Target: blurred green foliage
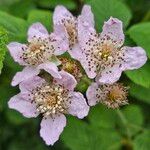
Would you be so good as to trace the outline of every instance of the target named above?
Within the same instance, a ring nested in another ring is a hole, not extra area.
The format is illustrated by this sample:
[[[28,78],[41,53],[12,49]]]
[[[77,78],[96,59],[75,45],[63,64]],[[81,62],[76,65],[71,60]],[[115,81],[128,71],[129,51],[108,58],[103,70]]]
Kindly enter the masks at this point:
[[[39,136],[39,126],[41,118],[31,119],[27,119],[17,112],[13,110],[8,109],[7,103],[11,96],[15,95],[18,91],[18,88],[12,88],[10,84],[13,76],[17,71],[21,70],[21,67],[13,61],[6,49],[5,44],[12,41],[26,42],[26,31],[31,24],[35,22],[40,22],[44,24],[50,32],[52,29],[52,19],[53,11],[56,5],[61,4],[67,7],[75,15],[79,14],[84,3],[91,4],[95,18],[97,30],[101,30],[104,21],[108,19],[111,16],[116,17],[122,20],[124,24],[124,30],[127,36],[125,44],[142,46],[146,51],[150,59],[150,0],[71,0],[0,0],[0,71],[3,65],[2,72],[0,76],[0,150],[49,150],[47,149],[56,150],[121,150],[119,149],[128,150],[150,150],[150,112],[149,108],[150,104],[150,60],[140,69],[133,71],[127,71],[123,76],[121,80],[130,86],[129,102],[130,104],[118,110],[111,110],[99,105],[95,107],[91,108],[89,116],[83,120],[79,120],[74,117],[67,116],[68,120],[68,124],[63,133],[60,140],[52,147],[47,147]],[[77,89],[84,92],[91,81],[83,78]]]

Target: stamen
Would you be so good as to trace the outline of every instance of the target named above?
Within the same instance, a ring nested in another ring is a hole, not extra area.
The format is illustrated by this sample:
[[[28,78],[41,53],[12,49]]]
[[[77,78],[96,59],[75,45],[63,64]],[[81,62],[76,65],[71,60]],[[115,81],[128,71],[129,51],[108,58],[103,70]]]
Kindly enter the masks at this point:
[[[27,49],[24,52],[22,57],[25,62],[30,65],[37,65],[42,63],[47,60],[52,56],[54,52],[54,48],[53,46],[48,39],[40,39],[42,38],[36,39],[34,38],[28,45]]]
[[[38,112],[43,114],[45,116],[62,113],[67,113],[67,107],[65,103],[67,101],[68,97],[68,91],[61,86],[62,85],[50,84],[52,85],[47,84],[43,84],[43,85],[37,88],[33,91],[33,98],[36,105],[37,109]]]

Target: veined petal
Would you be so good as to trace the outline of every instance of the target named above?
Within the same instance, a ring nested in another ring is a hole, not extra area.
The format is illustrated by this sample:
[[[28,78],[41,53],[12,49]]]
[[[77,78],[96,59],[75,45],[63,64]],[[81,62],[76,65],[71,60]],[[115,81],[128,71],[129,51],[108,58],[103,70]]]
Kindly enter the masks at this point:
[[[87,105],[86,100],[83,95],[79,92],[71,92],[69,96],[70,96],[68,105],[66,106],[68,106],[68,110],[69,114],[74,115],[72,116],[76,116],[81,119],[88,115],[89,110],[89,106]]]
[[[61,76],[58,70],[57,65],[51,62],[48,62],[41,64],[36,68],[40,69],[44,69],[46,71],[55,78],[61,78]]]
[[[67,51],[69,48],[69,44],[67,32],[64,26],[56,24],[55,26],[54,24],[54,33],[51,34],[50,37],[54,42],[53,41],[53,45],[55,49],[54,54],[56,55],[60,55]]]
[[[15,62],[17,62],[21,65],[26,65],[26,64],[22,58],[22,57],[24,50],[24,48],[25,50],[27,46],[24,44],[22,44],[17,42],[13,42],[9,44],[8,43],[7,47],[9,51]]]
[[[35,24],[31,25],[28,31],[28,41],[30,42],[34,37],[39,38],[48,38],[49,35],[47,29],[40,23],[33,23]]]
[[[124,61],[122,65],[122,69],[125,70],[130,70],[137,69],[141,67],[146,63],[147,59],[146,53],[144,49],[140,47],[128,47],[126,46],[121,49],[123,50],[125,55],[124,56]]]
[[[63,6],[60,5],[56,7],[54,12],[53,19],[54,25],[57,24],[62,23],[60,22],[64,19],[70,18],[73,18],[73,15]]]
[[[81,16],[80,20],[81,19],[83,22],[84,20],[84,24],[89,27],[93,27],[93,29],[95,24],[94,20],[94,16],[91,10],[91,6],[87,5],[84,5],[82,9]]]
[[[112,67],[110,67],[104,70],[98,75],[96,80],[97,80],[98,83],[103,84],[111,84],[119,80],[120,77],[122,72],[121,67],[120,69],[119,64],[117,64]]]
[[[45,118],[44,117],[41,123],[40,135],[46,143],[48,145],[53,145],[59,138],[59,137],[63,130],[66,125],[66,117],[63,114],[57,115],[52,118],[51,117]]]
[[[40,71],[35,67],[25,67],[21,72],[17,72],[15,76],[13,78],[11,85],[14,86],[15,86],[24,81],[34,76],[38,75]]]
[[[96,105],[99,99],[96,97],[98,86],[98,84],[96,83],[92,83],[88,88],[86,92],[86,96],[88,100],[88,104],[91,106],[92,106]],[[100,93],[99,92],[99,94],[100,94]]]
[[[68,73],[62,70],[61,72],[60,70],[60,74],[62,78],[60,79],[57,78],[55,79],[58,84],[62,85],[67,89],[70,91],[73,91],[77,84],[77,82],[75,78],[75,77]]]
[[[24,115],[24,116],[28,118],[37,117],[39,113],[36,111],[36,105],[35,107],[34,103],[31,103],[30,96],[29,97],[28,93],[21,93],[17,95],[16,95],[10,99],[9,103],[8,101],[9,108],[14,109],[18,111]]]
[[[20,83],[19,86],[19,87],[22,93],[23,91],[25,93],[26,92],[30,92],[37,87],[43,85],[41,84],[45,83],[45,80],[38,76],[33,76],[35,77],[29,78],[29,79],[25,81]]]
[[[124,42],[124,35],[123,30],[122,23],[119,19],[115,18],[113,18],[111,17],[108,21],[104,23],[103,29],[101,35],[100,33],[101,39],[105,41],[106,40],[110,40],[118,47],[122,46]]]

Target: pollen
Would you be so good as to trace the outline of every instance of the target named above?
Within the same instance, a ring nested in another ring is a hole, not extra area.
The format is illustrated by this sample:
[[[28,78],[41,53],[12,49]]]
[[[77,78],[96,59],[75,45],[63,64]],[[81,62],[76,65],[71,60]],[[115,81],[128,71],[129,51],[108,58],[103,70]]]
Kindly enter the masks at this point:
[[[100,89],[98,89],[97,92],[97,98],[100,98],[100,102],[105,105],[109,108],[113,108],[114,109],[119,107],[119,106],[128,104],[128,100],[127,98],[128,94],[128,90],[129,88],[125,86],[121,83],[115,83],[111,85],[102,85],[101,84]],[[99,90],[101,91],[101,94],[99,94]]]
[[[67,32],[69,41],[69,46],[71,50],[73,47],[77,42],[77,27],[76,23],[75,18],[68,18],[70,19],[62,20],[62,22],[63,22]]]
[[[80,80],[82,76],[82,73],[80,64],[76,61],[68,58],[64,58],[60,57],[59,59],[61,62],[61,66],[60,67],[61,69],[66,71],[67,72],[71,74],[75,77],[77,81],[81,81]]]
[[[36,105],[37,109],[37,111],[45,116],[62,113],[67,113],[67,108],[65,104],[68,98],[68,91],[61,86],[62,85],[50,84],[52,85],[46,84],[45,86],[45,84],[41,86],[36,88],[32,93],[33,93],[33,101]]]
[[[40,39],[34,39],[29,43],[28,44],[27,49],[22,50],[24,51],[24,52],[22,57],[25,62],[29,65],[37,65],[42,63],[49,59],[53,54],[54,52],[54,48],[50,43],[48,40],[49,39],[44,39],[38,38]]]

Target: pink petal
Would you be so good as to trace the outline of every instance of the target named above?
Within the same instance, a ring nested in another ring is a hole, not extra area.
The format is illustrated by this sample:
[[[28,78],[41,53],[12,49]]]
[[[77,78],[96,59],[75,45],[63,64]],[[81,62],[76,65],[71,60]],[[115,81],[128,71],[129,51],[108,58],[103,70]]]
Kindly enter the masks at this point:
[[[30,92],[37,87],[43,85],[41,84],[45,83],[45,80],[42,78],[38,76],[33,76],[35,77],[29,78],[29,79],[25,81],[20,83],[19,86],[19,87],[22,93],[23,92]]]
[[[43,38],[48,38],[49,35],[47,29],[40,23],[33,23],[35,24],[31,25],[28,31],[28,40],[29,42],[34,38],[32,37],[40,38],[38,37]]]
[[[33,102],[33,104],[32,104],[29,96],[28,93],[23,93],[25,94],[20,94],[16,95],[10,99],[9,103],[8,101],[9,108],[14,109],[18,111],[24,115],[25,117],[29,118],[36,117],[38,116],[38,112],[36,111],[36,107]]]
[[[124,51],[125,51],[125,55],[124,58],[125,62],[123,62],[122,66],[123,70],[130,70],[137,69],[141,67],[146,63],[147,59],[146,53],[144,49],[140,47],[128,47],[126,46],[121,49]]]
[[[61,20],[62,22],[62,20],[67,18],[71,18],[74,16],[63,6],[60,5],[56,7],[54,12],[53,19],[54,25],[57,24],[59,24]]]
[[[80,58],[80,62],[82,66],[86,72],[89,78],[95,78],[96,74],[96,66],[94,61],[92,57],[91,58],[91,53],[93,53],[93,50],[95,46],[94,46],[97,40],[98,43],[99,38],[95,36],[96,32],[94,28],[90,27],[90,28],[84,24],[84,19],[83,21],[81,15],[78,19],[78,34],[79,44],[82,51]],[[77,51],[76,53],[78,53]],[[80,51],[79,52],[80,54]]]
[[[26,64],[21,57],[22,57],[23,53],[23,49],[26,49],[27,46],[24,44],[19,43],[15,42],[13,42],[9,44],[8,43],[7,47],[10,53],[14,60],[20,64],[21,65],[26,65]]]
[[[60,74],[62,78],[60,79],[57,78],[55,79],[58,84],[62,85],[67,89],[71,91],[74,90],[75,86],[76,88],[77,82],[74,77],[75,76],[73,76],[70,74],[62,70],[61,72],[60,70]]]
[[[63,114],[59,114],[61,115],[58,115],[53,118],[49,117],[45,119],[44,117],[41,123],[40,135],[46,143],[48,145],[53,145],[59,138],[59,137],[63,130],[66,125],[66,118]]]
[[[105,70],[101,72],[101,74],[97,76],[97,82],[101,84],[111,84],[119,80],[120,77],[122,72],[121,67],[120,69],[119,65],[116,65],[111,68],[112,67],[110,67]]]
[[[36,75],[38,75],[40,71],[34,67],[26,67],[20,72],[16,73],[16,74],[13,78],[11,85],[14,86],[15,86],[24,81]]]
[[[44,69],[46,71],[55,78],[61,78],[61,76],[56,65],[57,64],[55,64],[51,62],[47,62],[42,64],[41,64],[36,68],[40,69]]]
[[[95,24],[94,21],[94,16],[91,10],[91,6],[87,5],[84,5],[82,9],[81,15],[81,19],[84,20],[84,24],[85,24],[89,27],[93,27],[93,29]]]
[[[79,92],[74,92],[70,93],[70,95],[69,102],[67,106],[68,106],[68,110],[69,114],[74,115],[72,116],[76,116],[81,119],[88,115],[89,110],[89,106],[87,105],[86,100],[83,95]]]
[[[98,89],[98,84],[96,83],[92,83],[88,88],[86,94],[86,96],[88,100],[88,104],[91,106],[97,105],[96,104],[98,100],[96,96],[97,91],[95,90]]]
[[[78,43],[74,45],[73,49],[68,51],[68,52],[71,56],[72,58],[78,60],[79,62],[82,58],[83,60],[82,56],[82,54],[83,56],[82,51]]]
[[[107,38],[110,38],[112,42],[113,41],[115,43],[117,43],[118,47],[122,46],[124,42],[124,35],[123,31],[122,22],[116,18],[112,18],[112,16],[108,21],[104,23],[103,30],[101,34],[101,38],[103,39],[103,38],[107,40]]]
[[[67,51],[69,49],[69,45],[68,36],[67,32],[64,26],[60,25],[54,25],[54,34],[53,32],[50,36],[51,38],[54,42],[53,41],[53,45],[55,49],[55,50],[54,54],[56,55],[60,55]]]

